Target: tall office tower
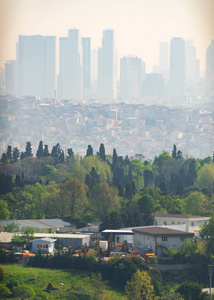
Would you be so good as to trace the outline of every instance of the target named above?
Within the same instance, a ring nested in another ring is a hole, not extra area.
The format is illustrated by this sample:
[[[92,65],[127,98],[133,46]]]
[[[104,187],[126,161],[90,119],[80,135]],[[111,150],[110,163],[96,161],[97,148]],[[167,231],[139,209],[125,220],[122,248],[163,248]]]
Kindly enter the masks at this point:
[[[185,99],[185,46],[185,41],[181,38],[172,38],[170,44],[170,93],[174,100],[178,102],[179,103]]]
[[[6,94],[8,94],[16,96],[18,95],[18,88],[17,67],[17,61],[15,60],[8,60],[10,61],[6,61],[5,66],[5,80],[6,90]]]
[[[206,79],[209,80],[214,80],[214,41],[213,39],[211,43],[208,47],[206,53]]]
[[[142,65],[142,61],[141,59],[137,57],[133,57],[129,56],[130,57],[124,57],[120,59],[120,99],[123,100],[138,100],[141,98],[142,80],[142,72],[143,70]]]
[[[95,49],[91,51],[91,98],[97,98],[97,80],[98,64],[98,51],[99,50]]]
[[[56,65],[55,61],[56,57],[55,53],[55,49],[56,37],[46,37],[39,35],[29,36],[25,36],[21,35],[23,36],[19,36],[18,51],[18,80],[19,96],[26,96],[26,95],[42,97],[55,97],[55,87]]]
[[[89,38],[84,37],[83,39],[82,37],[82,85],[83,95],[83,99],[89,99],[90,97],[91,79],[91,39]]]
[[[68,76],[68,38],[66,37],[62,37],[60,38],[59,39],[59,73],[57,79],[57,98],[62,99],[69,99],[69,93],[68,89],[69,85]]]
[[[167,82],[169,79],[169,46],[168,42],[161,42],[159,46],[159,73],[163,75],[164,78]]]
[[[69,29],[68,32],[68,70],[69,74],[68,75],[69,85],[68,90],[69,88],[69,99],[80,100],[82,99],[82,88],[81,67],[81,58],[80,45],[79,30],[74,28],[75,29]]]
[[[196,59],[196,48],[194,44],[194,40],[187,40],[185,46],[185,50],[186,68],[186,74],[185,76],[187,81],[194,81],[198,79],[199,79],[199,72],[200,74],[199,65],[199,61],[200,60]]]
[[[52,36],[46,36],[44,39],[45,54],[44,71],[45,72],[44,77],[44,96],[48,98],[54,98],[56,95],[56,37]]]
[[[81,66],[81,51],[79,33],[79,29],[68,29],[68,37],[59,39],[59,63],[58,86],[58,92],[57,96],[61,99],[80,100],[82,99],[82,89]]]
[[[114,39],[114,31],[110,29],[108,29],[103,31],[102,48],[98,49],[98,98],[105,102],[105,100],[109,101],[116,98],[117,91],[116,70],[116,61]]]

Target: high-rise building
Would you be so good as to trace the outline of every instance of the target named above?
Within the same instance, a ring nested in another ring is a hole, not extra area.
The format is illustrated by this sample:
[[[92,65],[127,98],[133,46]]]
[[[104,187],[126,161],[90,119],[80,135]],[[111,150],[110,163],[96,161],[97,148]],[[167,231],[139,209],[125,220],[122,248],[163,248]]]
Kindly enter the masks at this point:
[[[82,88],[81,67],[81,59],[79,30],[74,28],[75,29],[69,29],[68,32],[68,69],[69,75],[68,73],[69,87],[69,99],[80,100],[82,99]]]
[[[199,79],[200,74],[199,65],[199,61],[200,60],[196,59],[196,48],[194,44],[194,40],[187,40],[185,46],[185,53],[186,69],[186,73],[185,78],[186,76],[186,81],[194,81],[198,79]]]
[[[129,56],[130,57],[124,57],[120,59],[120,99],[123,100],[139,100],[141,97],[142,82],[143,72],[143,63],[141,59],[137,57],[133,57]]]
[[[158,73],[162,74],[165,80],[168,81],[169,77],[169,46],[168,42],[161,42],[159,46],[159,71]]]
[[[90,98],[91,80],[91,39],[89,38],[84,37],[83,39],[82,37],[82,85],[83,95],[83,99],[88,99]]]
[[[170,93],[173,98],[179,103],[184,100],[185,92],[185,41],[181,38],[178,37],[171,39],[170,46]]]
[[[55,51],[56,47],[56,37],[47,37],[39,35],[27,36],[22,35],[19,36],[18,49],[18,82],[19,96],[23,96],[30,95],[28,96],[49,97],[54,97],[56,88],[55,84],[56,68],[56,55]]]
[[[58,98],[63,99],[78,100],[82,100],[82,92],[81,57],[81,47],[80,43],[79,30],[74,28],[68,30],[68,37],[59,39],[59,64],[58,87]]]
[[[66,37],[60,37],[59,40],[59,73],[57,79],[57,98],[62,99],[67,99],[69,98],[69,94],[68,87],[69,87],[68,76],[68,38]]]
[[[103,101],[106,100],[111,100],[116,98],[117,90],[116,66],[116,60],[114,40],[114,31],[110,29],[108,29],[103,31],[102,48],[98,49],[98,98]]]
[[[16,96],[18,95],[18,85],[17,68],[17,61],[15,60],[8,60],[10,61],[6,61],[5,66],[5,80],[6,90],[6,94],[8,94]]]
[[[214,41],[213,39],[211,43],[208,47],[206,53],[206,79],[209,80],[214,80]]]

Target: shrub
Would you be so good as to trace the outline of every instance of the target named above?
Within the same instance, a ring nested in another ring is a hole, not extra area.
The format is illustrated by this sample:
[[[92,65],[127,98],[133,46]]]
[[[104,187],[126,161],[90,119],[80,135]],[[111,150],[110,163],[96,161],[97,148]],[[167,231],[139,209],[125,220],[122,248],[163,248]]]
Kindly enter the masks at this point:
[[[0,299],[6,298],[10,296],[11,294],[12,296],[12,292],[3,284],[0,284]]]
[[[52,282],[49,282],[46,289],[49,290],[53,290],[54,286]]]
[[[4,275],[5,275],[4,271],[0,266],[0,281],[4,280]]]
[[[22,285],[18,285],[18,286],[13,288],[13,296],[16,297],[29,298],[31,296],[35,295],[35,293],[33,289],[31,287],[24,284]]]

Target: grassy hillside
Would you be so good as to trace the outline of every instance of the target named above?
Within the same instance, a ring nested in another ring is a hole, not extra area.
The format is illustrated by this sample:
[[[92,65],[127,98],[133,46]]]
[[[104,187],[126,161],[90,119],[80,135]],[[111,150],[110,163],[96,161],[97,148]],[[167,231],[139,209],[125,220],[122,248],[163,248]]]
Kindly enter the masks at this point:
[[[20,284],[25,284],[33,288],[35,296],[30,299],[40,299],[41,294],[46,288],[49,282],[53,283],[54,287],[59,287],[59,290],[52,290],[50,293],[49,299],[63,299],[63,289],[60,283],[64,283],[64,299],[76,299],[75,294],[78,292],[87,292],[93,295],[94,299],[113,299],[117,300],[122,299],[127,299],[126,297],[119,293],[113,290],[108,286],[106,282],[102,281],[99,275],[93,273],[74,270],[65,271],[61,270],[55,270],[35,268],[31,268],[24,265],[1,265],[1,266],[5,272],[5,279],[1,283],[5,284],[12,279],[18,280]]]

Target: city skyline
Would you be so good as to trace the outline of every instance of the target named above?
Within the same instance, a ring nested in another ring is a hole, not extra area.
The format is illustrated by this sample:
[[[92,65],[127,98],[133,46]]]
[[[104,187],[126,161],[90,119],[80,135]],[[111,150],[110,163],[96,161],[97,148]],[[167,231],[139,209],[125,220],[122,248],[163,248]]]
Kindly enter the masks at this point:
[[[136,55],[146,62],[148,72],[151,72],[153,66],[158,64],[159,54],[159,42],[168,42],[174,37],[181,37],[186,40],[194,38],[197,51],[196,56],[201,62],[201,68],[204,75],[206,52],[207,48],[214,36],[214,3],[212,0],[196,1],[190,0],[182,1],[174,0],[176,1],[163,0],[158,2],[154,0],[148,1],[144,0],[140,1],[135,0],[117,1],[96,0],[90,1],[90,5],[84,0],[80,1],[54,0],[40,1],[22,0],[15,2],[12,0],[0,0],[0,19],[1,24],[0,39],[1,45],[0,66],[4,68],[4,63],[8,60],[15,59],[16,46],[15,45],[18,40],[18,35],[34,35],[39,34],[47,36],[54,35],[58,38],[66,35],[69,28],[75,27],[79,29],[82,37],[91,37],[91,50],[95,49],[101,46],[102,38],[102,33],[105,28],[112,28],[115,32],[116,47],[119,57],[130,55]]]

